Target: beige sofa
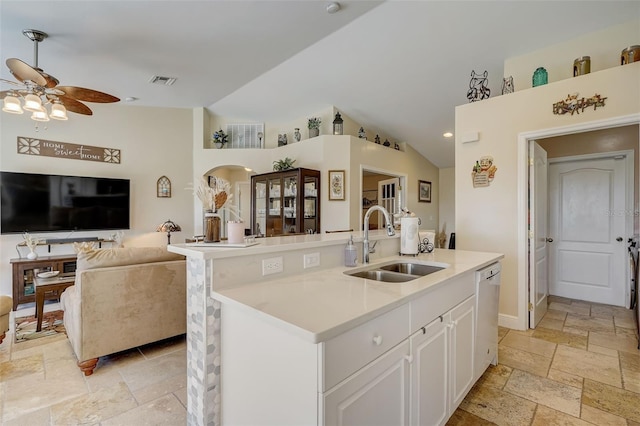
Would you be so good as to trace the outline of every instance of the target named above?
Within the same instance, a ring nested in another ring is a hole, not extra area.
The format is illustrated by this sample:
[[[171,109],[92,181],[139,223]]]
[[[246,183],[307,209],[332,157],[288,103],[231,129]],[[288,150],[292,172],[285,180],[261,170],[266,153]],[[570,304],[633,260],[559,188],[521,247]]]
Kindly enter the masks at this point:
[[[78,365],[85,375],[91,375],[100,357],[167,338],[186,333],[186,262],[183,256],[170,253],[163,247],[132,247],[92,250],[78,253],[75,284],[64,291],[61,297],[66,332],[78,360]]]
[[[6,336],[6,332],[9,331],[10,327],[9,320],[10,322],[10,316],[12,309],[12,298],[8,296],[4,295],[0,295],[0,342],[1,344]]]

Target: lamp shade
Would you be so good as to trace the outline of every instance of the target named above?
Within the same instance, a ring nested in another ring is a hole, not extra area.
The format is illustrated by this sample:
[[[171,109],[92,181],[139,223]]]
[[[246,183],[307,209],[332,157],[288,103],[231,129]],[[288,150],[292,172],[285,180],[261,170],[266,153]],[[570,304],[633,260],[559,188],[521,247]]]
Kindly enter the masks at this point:
[[[31,93],[31,94],[26,95],[24,99],[24,109],[29,111],[36,112],[41,110],[42,108],[42,103],[41,99],[37,96],[35,94]]]
[[[170,244],[171,231],[172,232],[176,232],[181,231],[181,227],[177,224],[170,220],[167,220],[159,225],[156,229],[157,232],[167,232],[168,244]]]
[[[3,111],[10,113],[19,114],[23,114],[23,110],[20,104],[18,97],[11,95],[7,95],[4,99]]]
[[[36,121],[47,122],[45,121],[50,121],[48,114],[47,116],[47,111],[42,107],[41,106],[41,110],[33,111],[31,118],[32,119]]]
[[[51,107],[50,119],[51,118],[58,120],[68,120],[66,108],[62,104],[58,103],[54,103]]]

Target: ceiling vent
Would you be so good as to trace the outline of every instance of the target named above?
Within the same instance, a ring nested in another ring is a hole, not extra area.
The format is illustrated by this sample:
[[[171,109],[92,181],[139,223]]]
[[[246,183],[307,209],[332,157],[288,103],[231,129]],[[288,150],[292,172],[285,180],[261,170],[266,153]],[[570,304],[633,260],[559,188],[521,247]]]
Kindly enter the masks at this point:
[[[177,79],[178,78],[172,77],[160,76],[154,75],[149,81],[150,83],[163,85],[170,86],[174,84]]]

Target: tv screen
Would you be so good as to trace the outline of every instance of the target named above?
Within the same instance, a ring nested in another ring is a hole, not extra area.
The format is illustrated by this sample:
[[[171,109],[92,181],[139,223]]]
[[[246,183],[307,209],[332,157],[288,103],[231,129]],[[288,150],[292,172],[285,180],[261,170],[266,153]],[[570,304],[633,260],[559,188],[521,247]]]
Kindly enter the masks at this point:
[[[0,172],[0,233],[4,234],[30,232],[43,232],[130,229],[130,180],[120,179],[7,172]]]

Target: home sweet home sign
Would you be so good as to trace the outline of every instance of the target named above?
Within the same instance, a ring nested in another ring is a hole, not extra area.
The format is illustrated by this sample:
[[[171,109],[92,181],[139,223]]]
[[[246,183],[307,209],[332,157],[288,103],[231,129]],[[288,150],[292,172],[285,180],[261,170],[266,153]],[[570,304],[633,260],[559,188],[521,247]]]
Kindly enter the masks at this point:
[[[53,141],[18,136],[17,141],[17,152],[20,154],[61,158],[108,163],[120,164],[121,158],[121,153],[119,149],[108,148]]]

